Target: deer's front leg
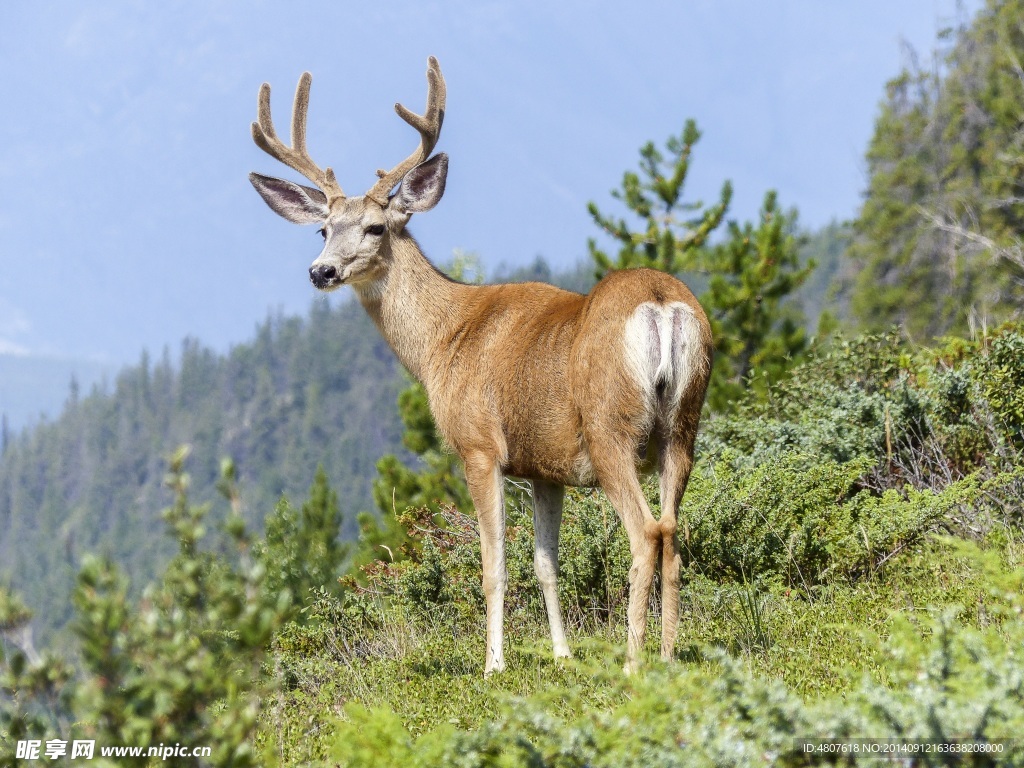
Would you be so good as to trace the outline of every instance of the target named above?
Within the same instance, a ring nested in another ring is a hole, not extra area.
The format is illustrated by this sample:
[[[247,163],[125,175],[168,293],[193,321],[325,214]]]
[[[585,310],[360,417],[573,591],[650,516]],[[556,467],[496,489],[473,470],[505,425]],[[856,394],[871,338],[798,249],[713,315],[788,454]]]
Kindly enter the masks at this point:
[[[467,484],[476,509],[480,527],[483,581],[483,589],[486,601],[487,622],[485,675],[504,669],[503,640],[503,608],[507,579],[505,553],[505,516],[503,490],[503,478],[498,464],[492,457],[478,453],[464,457]]]

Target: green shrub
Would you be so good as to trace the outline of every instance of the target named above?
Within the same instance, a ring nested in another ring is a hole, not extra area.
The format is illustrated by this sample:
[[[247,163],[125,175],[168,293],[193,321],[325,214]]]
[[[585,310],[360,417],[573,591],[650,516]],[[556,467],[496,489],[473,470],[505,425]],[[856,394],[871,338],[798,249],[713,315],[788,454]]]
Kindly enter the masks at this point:
[[[453,622],[461,626],[478,623],[485,609],[481,585],[479,539],[476,520],[452,507],[444,507],[436,514],[425,508],[406,511],[400,518],[414,544],[401,562],[378,562],[362,567],[362,578],[348,581],[354,593],[347,598],[351,610],[355,605],[367,620],[396,604],[423,620]],[[576,628],[607,624],[625,603],[628,582],[629,556],[628,542],[612,507],[594,491],[570,489],[566,495],[562,526],[559,590],[568,625]],[[544,612],[542,598],[534,573],[532,515],[522,489],[512,486],[508,497],[506,548],[508,583],[506,594],[506,619],[511,628],[534,626]]]
[[[788,454],[807,456],[806,467],[823,459],[842,463],[864,459],[871,462],[855,485],[878,493],[910,487],[938,492],[974,473],[985,482],[1021,464],[1024,367],[1024,327],[1010,324],[982,342],[951,340],[936,350],[911,351],[897,335],[871,336],[837,342],[794,370],[790,379],[778,385],[769,403],[751,398],[737,407],[735,415],[712,415],[703,426],[698,451],[707,458],[726,458],[736,469],[746,473]],[[980,522],[1019,517],[1024,498],[1017,487],[999,497],[989,497]],[[979,525],[967,525],[964,530],[978,529]]]
[[[996,420],[996,427],[1019,449],[1024,447],[1024,333],[1019,326],[1009,325],[997,332],[987,345],[987,354],[983,354],[974,368],[975,377],[981,396],[988,404]]]
[[[866,469],[863,461],[840,464],[830,460],[810,465],[806,456],[789,454],[780,459],[767,461],[749,473],[738,472],[726,461],[702,465],[692,480],[681,514],[684,550],[688,567],[716,580],[780,580],[788,585],[807,586],[818,583],[832,564],[831,557],[844,530],[844,505],[853,494],[853,485]]]
[[[790,379],[778,385],[767,403],[751,397],[738,405],[734,414],[724,416],[714,415],[705,421],[699,439],[699,449],[704,455],[717,456],[728,453],[733,464],[748,470],[787,452],[846,462],[865,456],[886,456],[886,423],[892,435],[921,432],[921,406],[915,389],[909,385],[908,359],[897,336],[889,335],[842,341],[793,370]]]

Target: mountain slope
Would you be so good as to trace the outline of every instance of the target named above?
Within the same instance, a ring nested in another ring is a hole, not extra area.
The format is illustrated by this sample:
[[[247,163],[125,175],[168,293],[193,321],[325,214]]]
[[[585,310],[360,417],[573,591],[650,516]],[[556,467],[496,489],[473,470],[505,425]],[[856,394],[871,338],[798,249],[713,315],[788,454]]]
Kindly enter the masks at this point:
[[[333,487],[338,491],[348,536],[356,535],[355,513],[372,507],[370,488],[379,456],[400,451],[401,426],[394,403],[405,382],[396,359],[356,301],[336,307],[316,303],[307,319],[272,317],[259,327],[255,339],[219,356],[192,339],[184,342],[179,366],[173,366],[167,353],[155,364],[147,356],[117,376],[109,392],[95,391],[87,397],[71,397],[60,417],[13,438],[0,459],[0,577],[18,589],[37,613],[37,629],[47,634],[69,618],[69,589],[84,552],[106,553],[119,562],[136,583],[157,573],[169,551],[159,514],[171,499],[162,485],[167,455],[182,443],[194,446],[188,465],[195,501],[217,501],[216,482],[222,457],[236,461],[246,517],[260,524],[282,493],[295,500],[303,499],[318,464],[323,464]],[[211,521],[222,519],[224,506],[215,503]]]

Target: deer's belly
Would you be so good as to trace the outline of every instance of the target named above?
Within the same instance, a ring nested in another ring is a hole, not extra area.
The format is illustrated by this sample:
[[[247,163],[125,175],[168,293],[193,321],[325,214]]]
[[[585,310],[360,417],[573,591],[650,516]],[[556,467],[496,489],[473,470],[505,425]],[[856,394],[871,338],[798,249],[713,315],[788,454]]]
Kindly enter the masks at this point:
[[[543,436],[536,436],[531,440],[508,440],[508,462],[503,468],[505,474],[526,479],[538,479],[565,486],[589,487],[597,485],[593,467],[587,450],[577,438],[571,441],[552,444],[543,440]]]

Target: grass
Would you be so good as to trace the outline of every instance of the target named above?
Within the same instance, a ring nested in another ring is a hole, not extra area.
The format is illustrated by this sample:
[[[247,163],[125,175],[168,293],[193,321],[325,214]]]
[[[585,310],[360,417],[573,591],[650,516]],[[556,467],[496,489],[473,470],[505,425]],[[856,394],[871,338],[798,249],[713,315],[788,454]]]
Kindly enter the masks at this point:
[[[476,621],[453,625],[392,607],[372,643],[357,647],[329,620],[291,629],[279,638],[275,655],[288,683],[276,703],[264,712],[264,741],[273,742],[284,764],[295,765],[326,758],[338,723],[350,718],[353,708],[394,713],[410,737],[419,737],[443,726],[473,733],[514,710],[521,699],[541,700],[544,713],[564,721],[629,706],[635,694],[620,673],[624,652],[624,618],[570,636],[574,659],[555,663],[542,614],[506,637],[507,671],[483,678],[484,626],[482,612]],[[875,576],[853,583],[833,582],[806,593],[778,588],[760,591],[749,585],[719,584],[698,575],[684,585],[676,668],[711,680],[722,673],[721,660],[706,650],[721,648],[756,678],[777,682],[806,702],[851,694],[868,678],[883,687],[894,684],[892,662],[883,649],[897,615],[924,629],[932,617],[954,605],[962,606],[961,618],[967,626],[986,628],[996,621],[985,607],[994,599],[976,559],[962,552],[954,541],[935,539],[900,554]],[[984,549],[996,555],[1006,569],[1021,567],[1024,548],[1015,533],[991,536]],[[662,667],[657,659],[657,622],[649,630],[647,674]]]

